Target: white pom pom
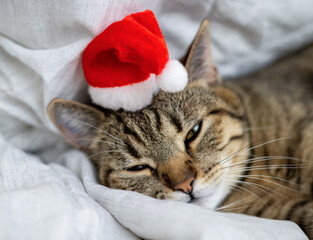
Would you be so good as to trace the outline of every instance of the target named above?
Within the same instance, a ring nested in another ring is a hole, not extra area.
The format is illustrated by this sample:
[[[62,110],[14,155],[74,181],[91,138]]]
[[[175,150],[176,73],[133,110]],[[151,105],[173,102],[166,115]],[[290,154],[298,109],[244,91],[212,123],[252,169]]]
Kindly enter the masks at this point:
[[[167,92],[175,92],[182,91],[185,87],[187,85],[188,79],[188,75],[186,70],[182,64],[179,61],[175,60],[170,60],[166,65],[162,72],[156,77],[157,83],[160,89]]]
[[[154,74],[151,74],[148,80],[138,83],[121,87],[107,88],[103,88],[89,87],[89,93],[94,103],[99,105],[105,108],[115,110],[122,108],[127,111],[131,111],[133,112],[141,109],[145,107],[151,103],[153,96],[157,93],[159,89],[156,83]]]

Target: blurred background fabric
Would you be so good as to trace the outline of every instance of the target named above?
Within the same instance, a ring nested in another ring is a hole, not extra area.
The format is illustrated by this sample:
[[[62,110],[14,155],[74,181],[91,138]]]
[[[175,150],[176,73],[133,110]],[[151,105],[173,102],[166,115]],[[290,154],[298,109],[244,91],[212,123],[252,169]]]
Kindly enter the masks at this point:
[[[129,14],[149,9],[154,11],[166,40],[171,58],[181,58],[185,54],[193,39],[203,18],[210,19],[213,55],[222,78],[230,79],[256,71],[272,62],[313,42],[313,0],[195,0],[191,1],[177,0],[79,0],[52,0],[48,1],[30,0],[0,0],[0,213],[0,239],[139,239],[136,235],[142,238],[156,239],[251,239],[251,235],[255,239],[306,239],[300,229],[292,222],[266,220],[247,216],[212,212],[192,205],[155,200],[136,193],[108,189],[97,184],[95,173],[87,157],[67,144],[47,116],[46,108],[50,101],[56,98],[70,99],[88,103],[87,87],[81,65],[81,55],[87,44],[110,24],[123,18]]]

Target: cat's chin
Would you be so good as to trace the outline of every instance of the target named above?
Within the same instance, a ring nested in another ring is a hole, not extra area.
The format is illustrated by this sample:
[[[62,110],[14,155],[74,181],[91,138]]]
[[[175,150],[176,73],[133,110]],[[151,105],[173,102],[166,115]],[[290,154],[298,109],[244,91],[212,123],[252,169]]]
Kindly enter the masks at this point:
[[[219,202],[213,201],[212,200],[210,197],[203,197],[201,198],[192,198],[190,202],[189,200],[189,203],[202,207],[207,209],[214,210],[219,204]]]
[[[171,200],[179,201],[187,203],[190,203],[204,208],[214,210],[223,200],[227,195],[230,192],[224,188],[226,187],[220,186],[213,189],[208,190],[206,191],[196,192],[192,196],[179,191],[174,191],[171,197]]]
[[[224,199],[228,194],[229,192],[229,190],[222,185],[218,186],[220,187],[215,187],[214,189],[210,189],[206,191],[202,191],[198,193],[196,192],[194,192],[194,196],[189,202],[192,204],[203,207],[204,208],[214,210]]]

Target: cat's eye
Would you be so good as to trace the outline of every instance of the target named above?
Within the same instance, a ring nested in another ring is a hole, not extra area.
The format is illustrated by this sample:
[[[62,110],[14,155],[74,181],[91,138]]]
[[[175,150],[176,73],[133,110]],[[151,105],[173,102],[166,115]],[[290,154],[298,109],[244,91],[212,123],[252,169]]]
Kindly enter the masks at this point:
[[[125,169],[128,171],[141,171],[146,169],[150,169],[152,168],[148,165],[138,165]]]
[[[191,129],[188,133],[185,140],[185,143],[189,143],[193,141],[198,135],[201,129],[202,121],[200,122]]]

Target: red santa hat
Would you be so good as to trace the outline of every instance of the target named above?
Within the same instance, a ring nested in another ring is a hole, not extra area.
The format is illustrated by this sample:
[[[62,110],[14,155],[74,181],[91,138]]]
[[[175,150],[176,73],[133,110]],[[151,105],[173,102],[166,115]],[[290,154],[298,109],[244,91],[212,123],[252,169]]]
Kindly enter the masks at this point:
[[[176,60],[169,60],[169,56],[166,44],[156,19],[152,11],[146,9],[146,11],[129,15],[122,20],[114,23],[109,26],[99,35],[90,42],[83,53],[82,61],[85,77],[89,85],[89,92],[94,103],[98,104],[105,108],[116,110],[122,108],[128,111],[136,111],[143,108],[151,103],[153,97],[160,89],[169,92],[176,92],[184,89],[188,80],[187,72],[182,64]]]

